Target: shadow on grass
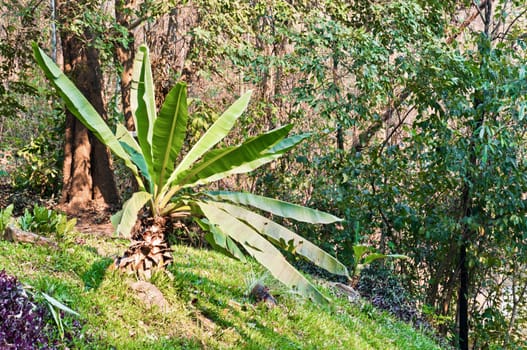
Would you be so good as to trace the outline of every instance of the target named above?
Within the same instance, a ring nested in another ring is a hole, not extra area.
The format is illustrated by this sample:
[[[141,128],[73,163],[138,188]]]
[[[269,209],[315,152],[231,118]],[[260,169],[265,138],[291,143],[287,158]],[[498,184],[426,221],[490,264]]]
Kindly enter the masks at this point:
[[[85,286],[85,290],[98,289],[102,282],[106,273],[108,267],[113,263],[113,259],[109,258],[101,258],[93,263],[89,269],[82,274],[81,278]]]
[[[184,271],[175,264],[170,269],[174,277],[173,286],[181,293],[181,297],[189,299],[199,313],[213,322],[223,330],[235,329],[242,340],[242,344],[237,344],[244,349],[264,349],[268,348],[291,349],[304,349],[303,344],[287,336],[280,334],[273,329],[263,324],[257,319],[261,317],[265,318],[265,314],[259,317],[241,308],[233,307],[227,300],[239,300],[245,298],[242,293],[233,293],[233,289],[229,288],[225,285],[214,281],[206,277],[200,276],[189,271]],[[259,342],[258,338],[270,340],[272,344]],[[249,330],[241,325],[249,325]],[[268,311],[263,310],[264,313]]]
[[[122,349],[131,350],[142,350],[146,349],[153,350],[168,350],[183,349],[185,350],[204,349],[199,339],[195,338],[167,338],[155,340],[139,340],[129,339],[126,341],[120,341],[112,342],[101,337],[88,340],[84,339],[81,339],[75,342],[74,347],[75,349],[84,350],[118,350]]]
[[[202,314],[223,328],[224,330],[229,328],[234,329],[238,332],[243,340],[243,344],[242,345],[244,349],[264,349],[268,348],[291,349],[304,349],[304,345],[286,336],[280,334],[269,327],[264,325],[254,317],[247,319],[248,323],[252,329],[252,333],[259,333],[259,335],[252,335],[240,327],[246,316],[242,315],[243,311],[240,311],[230,306],[228,308],[231,315],[235,317],[240,321],[238,325],[225,319],[214,309],[203,306],[198,306],[198,308]],[[272,339],[272,344],[264,344],[252,338],[259,338],[266,339]],[[215,303],[217,301],[211,301]]]

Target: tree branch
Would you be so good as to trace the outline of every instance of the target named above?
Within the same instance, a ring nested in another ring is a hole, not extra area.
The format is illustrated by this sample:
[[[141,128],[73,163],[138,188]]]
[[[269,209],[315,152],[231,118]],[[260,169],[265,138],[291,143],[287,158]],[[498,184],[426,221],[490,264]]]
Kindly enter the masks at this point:
[[[8,241],[15,242],[33,243],[38,245],[49,246],[54,248],[58,247],[56,243],[49,239],[43,236],[38,235],[32,232],[25,231],[15,227],[13,225],[9,225],[5,228],[4,239]]]

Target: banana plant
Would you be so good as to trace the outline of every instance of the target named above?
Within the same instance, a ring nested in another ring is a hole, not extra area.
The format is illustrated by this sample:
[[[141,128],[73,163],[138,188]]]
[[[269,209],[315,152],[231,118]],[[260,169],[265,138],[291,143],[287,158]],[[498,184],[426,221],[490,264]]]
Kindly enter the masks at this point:
[[[44,52],[35,43],[33,49],[36,60],[71,112],[129,168],[137,180],[139,190],[124,203],[122,210],[112,217],[112,222],[120,235],[132,238],[132,244],[117,264],[121,269],[144,274],[146,278],[152,269],[165,267],[173,259],[164,235],[168,223],[190,218],[197,222],[207,233],[205,237],[211,246],[231,257],[245,261],[245,254],[252,256],[284,284],[315,301],[323,303],[327,300],[314,285],[292,266],[281,253],[281,249],[297,254],[332,273],[349,277],[347,268],[335,258],[289,229],[254,211],[263,211],[289,219],[316,224],[325,224],[342,221],[331,214],[274,199],[243,192],[207,191],[205,185],[234,174],[246,173],[275,160],[307,138],[309,134],[288,135],[293,126],[289,124],[250,138],[235,146],[221,146],[221,142],[232,129],[249,104],[251,92],[245,93],[228,108],[187,152],[182,152],[189,117],[185,82],[177,83],[170,91],[157,114],[155,102],[154,85],[147,46],[139,47],[134,63],[131,103],[137,135],[133,135],[123,126],[118,124],[114,133],[87,100]],[[133,231],[139,216],[143,218],[141,228]]]
[[[355,286],[358,282],[360,275],[361,271],[368,265],[376,261],[390,258],[397,259],[408,259],[408,256],[400,254],[386,254],[378,253],[373,247],[365,245],[353,245],[354,260],[354,264],[352,270],[352,286]]]

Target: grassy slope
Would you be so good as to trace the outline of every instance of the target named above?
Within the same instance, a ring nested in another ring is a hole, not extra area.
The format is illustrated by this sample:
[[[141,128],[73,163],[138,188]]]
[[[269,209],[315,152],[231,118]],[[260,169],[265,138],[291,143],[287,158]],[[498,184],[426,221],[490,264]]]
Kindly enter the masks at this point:
[[[155,309],[147,310],[127,285],[127,277],[106,270],[112,256],[122,252],[127,242],[93,235],[78,234],[66,237],[58,252],[42,247],[0,241],[0,267],[15,275],[25,283],[52,294],[80,313],[85,321],[84,334],[92,339],[88,346],[83,338],[78,340],[77,348],[157,349],[194,348],[227,349],[234,348],[253,349],[439,349],[435,343],[410,327],[376,311],[366,303],[361,307],[352,305],[345,299],[335,297],[331,307],[322,308],[289,293],[267,277],[274,293],[281,292],[278,298],[279,306],[270,310],[264,305],[254,306],[246,296],[251,280],[265,275],[260,267],[254,264],[242,264],[217,253],[180,246],[174,246],[175,263],[171,266],[172,280],[165,274],[155,276],[152,282],[162,291],[171,306],[171,310],[164,314]]]

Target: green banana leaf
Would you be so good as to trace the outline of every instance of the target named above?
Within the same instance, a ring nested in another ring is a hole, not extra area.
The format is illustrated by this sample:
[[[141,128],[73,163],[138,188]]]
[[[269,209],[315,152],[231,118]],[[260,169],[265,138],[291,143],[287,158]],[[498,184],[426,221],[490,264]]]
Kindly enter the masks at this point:
[[[174,182],[176,184],[180,186],[189,186],[207,183],[209,177],[216,177],[220,174],[231,170],[246,163],[252,162],[257,159],[267,156],[264,151],[280,142],[288,134],[292,127],[290,124],[283,127],[275,129],[269,132],[249,139],[237,147],[229,147],[222,149],[209,151],[203,158],[191,168],[179,175]]]
[[[373,250],[373,248],[369,246],[363,245],[354,245],[353,248],[355,264],[361,263],[360,262],[363,256],[367,253],[371,253]]]
[[[179,164],[167,182],[169,184],[173,182],[180,173],[186,170],[196,161],[225,137],[233,127],[237,119],[241,116],[248,106],[252,92],[248,91],[243,95],[225,111],[198,141],[185,156]]]
[[[186,94],[186,84],[182,83],[178,83],[175,87],[171,89],[164,102],[157,118],[154,124],[154,137],[152,145],[153,151],[153,166],[157,179],[157,189],[161,190],[169,176],[174,171],[174,164],[180,151],[185,138],[188,113]]]
[[[244,208],[232,204],[216,202],[214,205],[230,214],[238,219],[243,221],[252,227],[258,232],[266,236],[279,244],[280,242],[284,249],[291,245],[294,249],[295,254],[299,254],[312,262],[316,265],[323,268],[329,272],[340,275],[345,276],[349,278],[349,274],[347,268],[335,258],[318,247],[306,239],[298,235],[292,231],[258,214]]]
[[[305,296],[311,298],[318,303],[325,304],[329,301],[319,292],[315,286],[306,279],[303,275],[290,265],[277,248],[263,237],[251,227],[235,217],[211,204],[204,202],[196,202],[205,216],[207,217],[211,224],[216,225],[223,231],[239,243],[261,264],[270,271],[272,275],[287,286]]]
[[[358,276],[364,267],[369,264],[377,260],[389,258],[400,259],[408,259],[408,256],[400,254],[387,254],[377,253],[373,247],[364,245],[353,245],[354,259],[354,275]]]
[[[116,136],[122,146],[129,155],[131,160],[137,167],[142,175],[146,180],[149,186],[150,191],[152,194],[153,188],[152,180],[148,172],[148,168],[140,147],[137,142],[126,128],[121,124],[117,124],[116,129]],[[138,189],[142,191],[146,189],[145,188],[142,178],[136,175],[136,180],[138,184]]]
[[[135,125],[137,132],[137,137],[150,173],[152,177],[156,177],[153,171],[152,144],[154,124],[156,117],[156,110],[153,79],[152,75],[148,49],[145,45],[141,45],[138,49],[135,58],[133,67],[130,102]]]
[[[365,257],[362,263],[362,264],[366,265],[371,263],[374,261],[381,259],[392,258],[405,259],[409,258],[405,255],[399,254],[389,254],[375,253],[371,253]]]
[[[230,257],[241,261],[246,262],[245,256],[233,240],[227,235],[220,230],[217,226],[213,225],[206,219],[199,219],[195,221],[197,221],[200,226],[206,233],[205,238],[210,245],[216,250]]]
[[[35,59],[45,74],[65,102],[68,109],[74,116],[117,156],[123,160],[125,164],[133,173],[137,178],[138,172],[136,167],[132,162],[128,154],[123,148],[116,137],[108,126],[104,120],[90,103],[71,81],[60,69],[53,61],[35,42],[32,45]]]
[[[136,192],[123,204],[122,210],[112,216],[111,219],[112,224],[116,229],[117,234],[129,238],[131,231],[137,220],[137,216],[139,212],[146,203],[152,198],[152,194],[144,191]]]
[[[127,143],[121,141],[121,144],[128,153],[133,163],[138,167],[140,172],[146,180],[149,186],[150,193],[153,193],[153,183],[149,173],[147,165],[145,160],[141,152],[132,147]],[[142,185],[144,190],[144,185],[142,184],[142,180],[139,178],[135,178],[138,179],[138,183]]]
[[[310,136],[310,134],[301,134],[290,137],[283,140],[263,153],[262,157],[250,162],[245,163],[228,171],[216,174],[207,178],[198,183],[208,183],[216,181],[231,175],[247,173],[275,160],[281,157],[285,153]]]
[[[283,201],[243,192],[215,191],[205,193],[215,200],[224,200],[239,204],[251,206],[285,218],[290,218],[298,221],[316,224],[325,224],[343,221],[343,220],[328,213]]]
[[[294,135],[283,140],[274,145],[265,152],[271,154],[282,154],[290,150],[296,146],[304,140],[312,136],[312,133],[304,133],[300,134]]]
[[[115,134],[117,138],[121,143],[123,142],[130,146],[131,147],[136,151],[140,153],[141,153],[141,150],[139,145],[132,135],[131,134],[126,128],[125,126],[119,123],[116,126],[116,130]]]

